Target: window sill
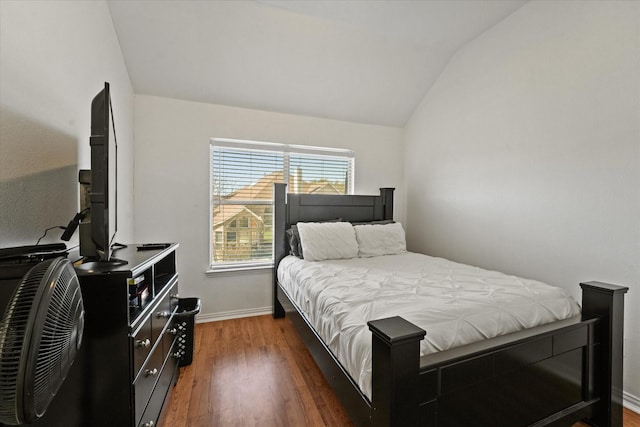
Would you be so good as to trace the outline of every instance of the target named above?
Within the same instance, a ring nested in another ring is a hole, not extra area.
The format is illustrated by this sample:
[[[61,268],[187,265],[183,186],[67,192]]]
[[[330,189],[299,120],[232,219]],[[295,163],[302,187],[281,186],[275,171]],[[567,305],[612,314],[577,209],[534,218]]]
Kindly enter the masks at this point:
[[[213,276],[223,274],[230,274],[253,273],[262,271],[273,270],[273,263],[274,262],[270,261],[265,263],[237,264],[231,264],[210,266],[204,273],[208,276]]]

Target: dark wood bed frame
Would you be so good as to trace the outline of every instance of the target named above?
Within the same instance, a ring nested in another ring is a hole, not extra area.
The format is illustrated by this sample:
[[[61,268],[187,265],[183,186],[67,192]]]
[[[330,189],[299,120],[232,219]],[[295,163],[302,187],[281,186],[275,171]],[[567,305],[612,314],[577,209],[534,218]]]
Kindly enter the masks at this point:
[[[297,222],[341,219],[352,222],[393,219],[393,189],[381,188],[379,196],[341,195],[306,195],[286,194],[286,184],[274,184],[274,242],[275,252],[273,318],[289,316],[322,371],[356,426],[387,427],[427,426],[432,427],[498,426],[569,426],[580,420],[601,427],[622,427],[622,380],[624,295],[629,288],[597,282],[582,283],[582,315],[576,317],[445,351],[420,357],[419,344],[427,332],[400,317],[374,320],[367,323],[372,333],[372,399],[366,398],[335,357],[280,287],[277,280],[277,265],[290,252],[284,231]]]

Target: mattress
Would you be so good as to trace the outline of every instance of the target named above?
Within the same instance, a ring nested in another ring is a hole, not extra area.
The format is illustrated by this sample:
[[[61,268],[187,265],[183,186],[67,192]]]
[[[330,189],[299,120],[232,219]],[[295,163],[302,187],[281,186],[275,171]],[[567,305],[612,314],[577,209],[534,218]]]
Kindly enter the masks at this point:
[[[426,330],[427,334],[420,346],[420,354],[425,355],[578,315],[580,311],[578,304],[561,289],[542,283],[416,253],[312,262],[292,256],[284,257],[278,268],[278,281],[290,298],[315,329],[367,397],[371,399],[371,333],[366,325],[369,320],[400,316]]]

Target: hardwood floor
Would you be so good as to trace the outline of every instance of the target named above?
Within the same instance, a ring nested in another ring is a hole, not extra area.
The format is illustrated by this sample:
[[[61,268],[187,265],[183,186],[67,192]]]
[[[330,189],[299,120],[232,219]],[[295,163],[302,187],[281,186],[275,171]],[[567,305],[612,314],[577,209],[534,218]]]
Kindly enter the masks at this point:
[[[182,368],[180,376],[167,409],[163,427],[329,427],[347,427],[352,425],[345,410],[335,396],[288,319],[273,319],[269,316],[254,317],[199,324],[195,328],[195,348],[193,362],[190,366]],[[624,427],[640,427],[640,415],[625,409]],[[572,427],[588,426],[580,423]]]
[[[348,417],[290,323],[287,319],[273,320],[270,315],[257,317],[198,324],[195,329],[195,351],[192,365],[183,368],[172,397],[164,427],[199,427],[236,426],[240,427],[261,426],[269,427],[328,426],[351,426]]]

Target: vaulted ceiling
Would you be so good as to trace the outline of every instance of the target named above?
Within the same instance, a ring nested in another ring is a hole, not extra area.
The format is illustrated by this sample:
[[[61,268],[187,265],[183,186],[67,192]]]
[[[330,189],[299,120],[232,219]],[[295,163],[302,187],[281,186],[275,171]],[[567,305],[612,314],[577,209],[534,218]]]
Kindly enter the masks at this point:
[[[182,0],[160,1],[136,0],[109,0],[108,4],[135,93],[356,122],[402,127],[457,50],[523,5],[526,0],[261,0]]]

